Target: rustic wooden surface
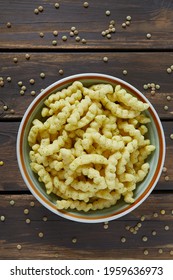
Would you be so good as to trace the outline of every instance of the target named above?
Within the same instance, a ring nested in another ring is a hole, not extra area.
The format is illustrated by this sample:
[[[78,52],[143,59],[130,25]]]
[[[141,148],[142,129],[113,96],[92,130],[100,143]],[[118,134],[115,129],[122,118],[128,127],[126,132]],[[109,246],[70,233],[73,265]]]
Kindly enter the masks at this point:
[[[4,161],[4,165],[0,167],[0,217],[5,215],[5,221],[0,223],[0,259],[173,259],[173,145],[170,136],[173,132],[173,92],[172,88],[173,72],[168,75],[167,70],[173,63],[173,0],[151,0],[141,1],[135,0],[129,1],[125,0],[89,1],[89,8],[83,8],[83,1],[59,0],[60,8],[55,10],[54,4],[58,1],[39,0],[33,1],[26,0],[22,1],[0,0],[0,75],[3,79],[0,88],[0,161]],[[45,209],[30,193],[23,181],[17,165],[16,152],[16,140],[18,128],[22,117],[27,107],[35,97],[31,95],[31,91],[35,91],[37,96],[41,89],[62,78],[73,74],[92,72],[109,74],[123,79],[132,84],[144,93],[149,99],[157,111],[162,122],[166,140],[166,157],[165,164],[167,171],[163,172],[155,189],[143,204],[131,213],[120,219],[110,222],[107,229],[102,224],[82,224],[63,219]],[[108,28],[110,20],[115,20],[116,33],[111,33],[111,39],[102,36],[101,32]],[[86,38],[86,43],[76,42],[74,37],[70,37],[69,33],[72,25],[78,29],[80,38]],[[152,96],[150,90],[144,90],[142,85],[152,82],[159,84],[161,88]],[[129,14],[132,18],[130,26],[122,29],[122,24]],[[19,80],[27,87],[24,96],[20,94]],[[43,6],[43,12],[36,15],[33,10],[39,6]],[[139,222],[142,226],[134,233],[135,227]],[[52,34],[55,29],[59,32],[57,38]],[[67,42],[62,41],[62,35],[67,35]],[[30,85],[29,81],[32,77],[35,81],[34,85]],[[52,40],[57,40],[57,46],[52,46]],[[46,75],[44,79],[39,76],[43,71]],[[24,208],[29,210],[28,216],[24,214]],[[145,38],[148,32],[152,35],[150,39]],[[104,56],[108,57],[108,63],[103,61]],[[38,235],[41,231],[44,235],[41,239]],[[106,16],[107,9],[111,12],[110,16]],[[126,238],[126,243],[121,241],[122,236]],[[26,53],[30,55],[29,61],[25,57]],[[58,74],[60,69],[64,71],[63,75]],[[7,22],[11,22],[11,28],[7,27]],[[44,37],[40,38],[40,32],[44,32]],[[127,70],[127,75],[123,76],[123,70]],[[18,250],[16,245],[21,245],[22,249]],[[18,62],[14,63],[13,58],[18,58]],[[7,77],[11,77],[11,82],[7,82]],[[35,203],[34,207],[30,206],[31,201]],[[26,224],[26,219],[30,219],[30,223]],[[76,237],[77,243],[71,242]],[[10,201],[16,202],[12,207]],[[143,237],[147,237],[147,241],[143,241]]]

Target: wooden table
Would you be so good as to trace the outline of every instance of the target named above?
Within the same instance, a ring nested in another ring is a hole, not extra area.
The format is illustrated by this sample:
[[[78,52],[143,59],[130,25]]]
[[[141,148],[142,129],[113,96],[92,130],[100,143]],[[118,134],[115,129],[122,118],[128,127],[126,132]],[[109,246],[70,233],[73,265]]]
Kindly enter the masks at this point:
[[[173,259],[173,141],[170,136],[173,132],[173,72],[168,74],[167,70],[173,63],[173,0],[147,0],[143,1],[133,0],[109,0],[105,1],[89,0],[87,8],[83,6],[83,1],[76,0],[72,1],[68,0],[59,1],[59,8],[55,8],[56,1],[41,0],[7,1],[0,0],[0,78],[0,122],[0,161],[4,163],[0,168],[0,213],[1,221],[5,216],[5,220],[0,222],[0,259]],[[131,213],[117,220],[110,222],[106,226],[102,223],[98,224],[86,224],[74,222],[61,218],[45,209],[31,194],[22,179],[18,167],[16,156],[16,139],[19,125],[23,115],[28,106],[39,93],[41,89],[64,77],[78,73],[86,73],[93,72],[109,74],[123,79],[136,87],[147,96],[157,111],[164,127],[166,142],[166,156],[165,167],[156,188],[143,204]],[[142,86],[149,83],[154,83],[160,85],[153,95],[150,88],[146,90]],[[102,36],[102,32],[109,29],[110,20],[115,20],[115,30],[109,31],[110,36]],[[76,27],[78,34],[70,36],[71,27]],[[127,16],[131,16],[131,20],[123,27]],[[42,5],[38,14],[33,11]],[[24,88],[20,88],[18,81],[23,83]],[[58,36],[53,35],[53,31],[58,31]],[[63,41],[62,36],[67,36],[67,40]],[[45,77],[41,78],[40,73],[45,73]],[[34,79],[34,84],[30,84],[30,79]],[[104,56],[108,58],[107,62],[103,61]],[[126,75],[122,74],[124,70],[128,71]],[[106,11],[110,11],[110,15],[106,15]],[[151,38],[147,38],[147,34],[151,34]]]

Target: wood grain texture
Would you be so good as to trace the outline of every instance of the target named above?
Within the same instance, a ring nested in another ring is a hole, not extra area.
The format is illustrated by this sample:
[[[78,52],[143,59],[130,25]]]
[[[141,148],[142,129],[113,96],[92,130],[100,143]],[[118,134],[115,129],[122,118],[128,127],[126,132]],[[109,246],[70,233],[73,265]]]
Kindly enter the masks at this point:
[[[149,196],[145,202],[131,213],[117,220],[108,223],[108,227],[106,230],[103,223],[95,224],[82,224],[66,220],[52,213],[46,209],[35,200],[32,195],[0,195],[0,215],[5,215],[5,221],[0,223],[0,240],[1,250],[0,259],[152,259],[173,259],[173,256],[169,253],[173,250],[172,239],[173,222],[172,207],[173,194],[155,194]],[[136,230],[136,235],[126,228],[127,226],[134,229],[141,222],[141,227]],[[14,200],[15,204],[14,206],[9,205],[11,200]],[[78,240],[75,244],[71,241],[74,237]],[[126,243],[121,242],[121,237],[125,237]],[[44,235],[42,239],[38,235],[41,231]],[[28,209],[29,213],[25,216],[24,209]],[[29,206],[31,201],[35,203],[34,207]],[[18,244],[22,246],[21,250],[16,249]],[[160,210],[165,210],[165,215],[161,214]],[[144,250],[148,250],[148,255],[144,255]],[[43,217],[47,217],[47,222],[43,221]],[[26,219],[30,219],[30,223],[26,224]],[[147,237],[147,241],[143,241],[143,236]],[[163,249],[163,253],[159,254],[159,249]],[[165,226],[169,227],[165,231]],[[145,219],[141,221],[142,216]],[[156,232],[154,236],[153,231]]]
[[[54,8],[55,1],[38,0],[34,1],[24,0],[25,1],[9,0],[6,1],[0,0],[0,48],[5,49],[23,48],[38,49],[78,49],[83,48],[88,49],[92,48],[109,49],[157,49],[164,48],[171,49],[173,44],[172,28],[173,20],[173,2],[170,0],[147,0],[143,1],[133,0],[129,1],[123,0],[119,1],[115,0],[100,1],[90,0],[88,9],[83,7],[83,1],[76,0],[72,1],[68,0],[63,1],[59,1],[60,5],[59,9]],[[111,34],[112,38],[108,39],[100,35],[102,31],[108,29],[110,20],[115,20],[116,32]],[[80,42],[75,42],[75,37],[70,37],[69,33],[72,26],[75,26],[79,32],[79,36],[88,40],[85,45]],[[122,23],[125,22],[128,15],[132,16],[131,25],[122,29]],[[52,33],[55,29],[60,33],[57,38],[57,46],[52,46],[52,40],[55,39]],[[34,9],[41,5],[45,8],[42,13],[34,14]],[[64,43],[61,38],[64,34],[69,38]],[[147,32],[152,34],[150,41],[146,37]],[[105,13],[109,9],[111,13],[110,16],[106,16]],[[11,28],[7,28],[6,23],[11,22]],[[44,32],[44,37],[40,38],[39,33]]]
[[[64,52],[60,53],[50,53],[46,52],[40,53],[30,53],[30,60],[26,60],[25,53],[0,53],[0,75],[4,80],[4,86],[0,88],[0,118],[7,119],[21,118],[28,106],[34,98],[31,94],[31,91],[35,91],[37,96],[41,89],[45,88],[52,83],[64,77],[80,73],[102,73],[115,76],[124,80],[130,83],[140,90],[152,103],[162,119],[173,119],[173,112],[172,108],[173,96],[172,87],[173,73],[168,74],[166,70],[170,65],[173,60],[173,52],[160,53],[162,52],[155,53],[119,52],[112,52],[108,53],[104,52],[98,53],[94,52],[80,53],[68,53]],[[151,94],[151,89],[145,90],[143,88],[143,84],[152,83],[159,84],[160,88],[153,97]],[[25,95],[21,96],[20,91],[21,89],[18,84],[20,80],[26,88]],[[43,71],[46,75],[44,79],[39,76]],[[35,80],[34,86],[29,83],[31,78]],[[7,82],[6,78],[10,76],[12,78],[12,82]],[[104,63],[103,58],[104,56],[108,57],[108,62]],[[14,57],[18,58],[18,62],[14,64],[13,59]],[[60,69],[63,69],[64,73],[63,75],[58,74]],[[127,76],[123,75],[123,69],[127,70]],[[3,106],[8,105],[8,110],[4,111]],[[169,102],[167,99],[168,95],[172,98]],[[168,110],[164,110],[164,105],[168,106]],[[11,114],[11,109],[14,109],[15,114]]]
[[[4,165],[0,167],[0,191],[10,192],[11,191],[20,191],[27,190],[27,188],[21,177],[18,166],[17,162],[16,151],[16,142],[17,134],[19,123],[15,122],[0,122],[0,160],[4,160]],[[163,126],[165,133],[167,147],[166,148],[166,156],[165,165],[167,168],[167,172],[163,173],[162,174],[158,183],[155,189],[158,190],[173,190],[173,175],[171,167],[173,160],[173,148],[172,141],[170,135],[172,132],[173,122],[163,122]],[[166,181],[164,178],[168,176],[170,180]]]

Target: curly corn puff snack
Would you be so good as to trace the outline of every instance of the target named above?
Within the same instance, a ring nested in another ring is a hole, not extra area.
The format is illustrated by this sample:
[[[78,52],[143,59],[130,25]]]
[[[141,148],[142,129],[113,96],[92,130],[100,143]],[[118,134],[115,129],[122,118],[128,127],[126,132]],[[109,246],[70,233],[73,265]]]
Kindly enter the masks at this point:
[[[44,184],[47,194],[54,193],[57,197],[56,209],[75,209],[79,211],[83,211],[96,210],[106,208],[116,204],[121,197],[128,204],[134,203],[134,192],[137,187],[137,183],[141,182],[147,176],[150,167],[147,161],[148,156],[153,152],[155,148],[145,136],[148,131],[147,124],[151,120],[146,116],[144,111],[148,109],[149,105],[139,100],[119,85],[113,86],[109,84],[97,84],[90,87],[85,87],[80,81],[75,81],[72,85],[49,96],[44,103],[41,113],[44,122],[34,118],[28,137],[28,143],[31,148],[30,152],[31,168],[38,176],[38,180]]]

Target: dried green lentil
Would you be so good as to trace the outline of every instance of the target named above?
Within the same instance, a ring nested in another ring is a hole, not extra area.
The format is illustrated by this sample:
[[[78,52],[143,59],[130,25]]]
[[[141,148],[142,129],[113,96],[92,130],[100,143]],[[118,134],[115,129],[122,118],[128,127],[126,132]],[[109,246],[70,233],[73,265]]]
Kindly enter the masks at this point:
[[[126,28],[126,23],[122,23],[122,27],[125,28]]]
[[[60,75],[63,75],[64,73],[63,69],[60,69],[59,72]]]
[[[10,205],[13,206],[15,205],[15,201],[14,200],[10,200]]]
[[[77,242],[77,238],[72,238],[72,243],[76,243]]]
[[[154,230],[152,232],[153,237],[154,236],[158,233]]]
[[[146,91],[148,89],[148,85],[146,84],[144,84],[143,87]]]
[[[137,223],[138,228],[141,228],[142,226],[142,224],[141,223]]]
[[[160,85],[156,84],[156,89],[160,89]]]
[[[123,70],[123,75],[127,75],[127,70]]]
[[[38,236],[41,238],[43,238],[44,235],[43,232],[39,232]]]
[[[31,201],[30,204],[31,207],[34,207],[35,206],[35,202],[33,201]]]
[[[159,211],[161,212],[160,213],[163,215],[165,215],[166,211],[163,209]]]
[[[127,21],[131,21],[132,17],[131,19],[131,16],[127,16],[126,19]]]
[[[26,219],[26,223],[29,224],[31,223],[31,221],[28,217],[28,219]]]
[[[143,214],[140,219],[142,221],[146,220],[145,219],[145,216]]]
[[[54,5],[57,10],[60,6],[60,4],[59,3],[55,3],[55,5]]]
[[[171,68],[167,68],[167,72],[169,75],[172,71]]]
[[[45,73],[41,72],[43,73],[40,73],[40,77],[43,78],[45,78]]]
[[[158,251],[159,254],[162,254],[163,253],[163,249],[160,248]]]
[[[13,60],[14,63],[17,63],[18,62],[18,58],[16,57],[14,57]]]
[[[104,227],[103,225],[104,229],[108,229],[109,225],[108,224],[104,224]]]
[[[21,89],[21,90],[26,91],[26,86],[22,86]]]
[[[3,87],[4,85],[4,81],[1,80],[0,82],[0,86]]]
[[[171,70],[173,70],[173,65],[170,66]]]
[[[78,36],[76,36],[75,40],[77,41],[75,42],[80,42],[80,37]]]
[[[79,33],[79,32],[76,28],[74,31],[74,35],[78,35]]]
[[[147,242],[148,239],[147,236],[143,236],[142,239],[143,242]]]
[[[109,39],[111,39],[111,34],[107,34],[106,37]]]
[[[164,107],[165,112],[166,111],[170,108],[166,105]]]
[[[36,92],[35,91],[31,91],[31,95],[34,96],[35,96]]]
[[[8,110],[8,106],[6,105],[3,106],[4,111]]]
[[[6,28],[11,28],[11,23],[9,22],[7,22],[6,26],[8,27]]]
[[[46,222],[48,219],[45,215],[43,218],[43,222],[44,220]]]
[[[168,96],[166,97],[169,102],[171,100],[171,96]]]
[[[165,231],[168,231],[169,230],[169,226],[167,225],[164,227]]]
[[[145,249],[144,252],[143,250],[144,255],[148,255],[149,253],[149,251]]]
[[[19,244],[16,246],[18,250],[21,250],[22,248],[23,247]]]
[[[112,13],[108,10],[105,12],[106,16],[108,16]]]
[[[67,36],[63,35],[62,38],[63,41],[67,41]]]
[[[11,82],[12,78],[11,77],[7,77],[7,81],[10,82]]]
[[[125,237],[121,237],[121,242],[124,243],[126,242],[126,238]]]
[[[25,215],[29,214],[29,210],[28,209],[24,209],[24,213]]]
[[[171,250],[170,253],[171,257],[173,254],[173,250]]]
[[[147,39],[149,39],[153,36],[149,33],[146,34]]]
[[[44,37],[44,33],[42,32],[39,33],[39,34],[42,39]]]
[[[88,8],[89,4],[88,2],[84,2],[83,5],[83,7]]]
[[[58,31],[56,30],[54,30],[53,33],[54,36],[58,36]]]
[[[36,8],[35,10],[34,8],[34,13],[37,14],[39,14],[39,10]]]
[[[30,79],[29,81],[32,86],[35,82],[35,80],[34,79]]]
[[[30,55],[29,54],[25,54],[25,57],[28,61],[30,59]]]
[[[18,86],[22,87],[23,83],[24,82],[20,81],[18,82]]]
[[[127,21],[125,22],[126,26],[130,26],[130,21]]]
[[[156,218],[158,217],[158,213],[156,212],[152,215]]]
[[[103,61],[106,62],[108,62],[108,57],[103,57]]]
[[[24,90],[20,90],[20,95],[24,95],[25,91],[24,93]]]
[[[10,112],[12,114],[16,113],[15,112],[14,109],[11,109]]]
[[[164,180],[165,178],[165,181],[169,181],[169,176],[165,176]]]
[[[57,45],[57,41],[55,40],[53,40],[52,43],[53,46],[56,46]]]
[[[71,36],[69,37],[74,37],[74,32],[72,31],[70,31],[69,35]]]
[[[170,134],[170,139],[173,140],[173,134]]]
[[[83,38],[81,41],[84,45],[85,44],[87,43],[86,39]]]
[[[38,9],[39,12],[43,12],[44,8],[43,10],[43,6],[39,6]]]
[[[0,216],[1,223],[2,222],[6,221],[5,220],[5,216],[1,215],[3,216]]]
[[[72,30],[74,32],[76,29],[76,27],[72,26],[71,28],[71,32]]]

